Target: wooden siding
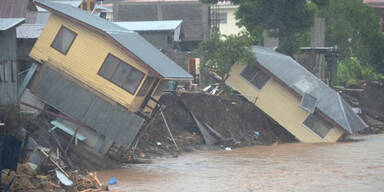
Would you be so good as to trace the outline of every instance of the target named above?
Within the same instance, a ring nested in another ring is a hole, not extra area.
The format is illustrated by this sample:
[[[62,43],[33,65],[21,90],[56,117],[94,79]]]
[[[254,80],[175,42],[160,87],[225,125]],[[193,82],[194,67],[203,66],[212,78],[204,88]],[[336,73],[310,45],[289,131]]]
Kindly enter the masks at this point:
[[[16,104],[18,100],[18,94],[17,72],[17,68],[16,41],[16,28],[12,28],[12,29],[5,31],[0,32],[0,74],[4,75],[4,79],[0,79],[0,105]]]
[[[44,65],[35,76],[31,88],[31,92],[41,99],[45,103],[55,108],[66,115],[80,122],[99,133],[109,138],[119,144],[125,146],[130,146],[135,138],[144,121],[143,119],[134,113],[120,106],[111,104],[82,86],[52,68],[48,65]],[[56,82],[53,85],[52,82]]]
[[[231,69],[230,76],[226,82],[226,84],[236,90],[262,110],[282,126],[296,137],[299,141],[308,143],[327,142],[336,142],[343,133],[339,128],[333,127],[326,137],[322,139],[309,129],[302,124],[309,114],[310,113],[300,107],[300,98],[295,95],[275,80],[271,78],[264,87],[260,90],[251,85],[250,83],[240,76],[241,71],[247,66],[243,64],[237,63]]]
[[[30,54],[31,57],[37,61],[42,62],[46,62],[50,65],[53,65],[57,68],[68,74],[74,78],[84,83],[91,88],[104,95],[114,101],[126,107],[132,111],[137,111],[141,103],[135,103],[135,96],[138,91],[133,95],[119,87],[97,74],[105,59],[108,53],[110,53],[139,70],[148,75],[148,70],[139,64],[132,58],[127,55],[124,51],[117,47],[99,33],[96,33],[87,29],[82,26],[74,24],[68,20],[52,14],[46,26],[37,42],[35,44]],[[51,47],[51,45],[62,24],[63,25],[78,34],[66,56]],[[146,77],[145,77],[140,84],[137,90],[139,90],[143,83]]]

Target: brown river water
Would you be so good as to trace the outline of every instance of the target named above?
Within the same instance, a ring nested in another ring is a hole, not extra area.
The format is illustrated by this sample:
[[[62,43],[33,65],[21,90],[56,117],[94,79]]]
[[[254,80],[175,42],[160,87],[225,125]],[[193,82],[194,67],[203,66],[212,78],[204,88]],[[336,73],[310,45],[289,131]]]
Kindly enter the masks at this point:
[[[343,142],[328,144],[304,144],[300,143],[288,144],[282,144],[274,146],[255,146],[235,149],[231,151],[209,151],[186,153],[176,158],[154,160],[153,164],[145,164],[129,165],[122,169],[99,172],[98,176],[101,181],[106,183],[112,175],[117,179],[117,184],[109,187],[111,191],[121,192],[125,191],[140,192],[150,192],[154,191],[167,192],[243,192],[266,191],[290,191],[294,192],[301,191],[328,191],[355,192],[371,191],[384,192],[384,134],[356,137],[360,141],[350,142]]]

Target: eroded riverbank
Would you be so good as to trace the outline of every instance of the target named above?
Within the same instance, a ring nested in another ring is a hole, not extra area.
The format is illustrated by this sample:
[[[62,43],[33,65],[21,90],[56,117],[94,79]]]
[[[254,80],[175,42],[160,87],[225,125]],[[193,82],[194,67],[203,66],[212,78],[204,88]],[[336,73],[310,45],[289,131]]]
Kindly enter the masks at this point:
[[[273,146],[257,146],[241,148],[231,151],[208,151],[185,154],[177,158],[155,160],[153,164],[131,165],[124,169],[99,172],[100,179],[105,183],[113,175],[117,180],[117,185],[110,186],[111,191],[164,191],[168,192],[191,191],[227,192],[274,191],[384,191],[384,134],[353,137],[360,140],[355,142],[344,142],[329,144],[308,144],[298,143]]]

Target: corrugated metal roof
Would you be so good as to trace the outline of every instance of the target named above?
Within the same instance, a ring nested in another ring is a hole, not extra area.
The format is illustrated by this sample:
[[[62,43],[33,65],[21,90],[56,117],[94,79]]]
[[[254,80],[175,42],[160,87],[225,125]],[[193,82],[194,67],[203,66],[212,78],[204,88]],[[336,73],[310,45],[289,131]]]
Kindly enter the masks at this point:
[[[183,20],[164,20],[160,21],[144,21],[124,22],[113,22],[116,24],[129,30],[136,31],[171,31],[175,30],[181,25],[182,21]]]
[[[43,30],[45,26],[44,24],[23,24],[16,28],[17,39],[31,39],[38,38]]]
[[[342,99],[338,92],[329,87],[323,82],[310,72],[305,69],[305,68],[290,57],[265,48],[256,46],[252,48],[255,54],[257,62],[292,89],[302,96],[309,94],[316,98],[318,103],[316,108],[338,124],[350,134],[368,127],[365,123],[358,115],[353,112],[351,107]]]
[[[0,18],[0,31],[5,31],[16,26],[21,23],[26,19],[23,18]]]
[[[78,7],[76,8],[80,7],[80,6],[82,2],[82,0],[65,1],[64,1],[55,0],[53,1],[49,1],[55,3],[66,4],[74,7]],[[37,10],[40,12],[47,12],[47,10],[38,6],[37,5]]]
[[[91,26],[109,35],[124,47],[134,54],[155,71],[160,75],[166,79],[181,79],[186,80],[193,79],[193,77],[173,61],[166,56],[157,49],[143,38],[137,33],[126,29],[108,21],[97,16],[91,15],[87,12],[74,7],[62,4],[55,3],[38,0],[34,2],[43,7],[50,10],[54,12],[58,12],[67,16],[71,18],[79,21],[85,25]]]

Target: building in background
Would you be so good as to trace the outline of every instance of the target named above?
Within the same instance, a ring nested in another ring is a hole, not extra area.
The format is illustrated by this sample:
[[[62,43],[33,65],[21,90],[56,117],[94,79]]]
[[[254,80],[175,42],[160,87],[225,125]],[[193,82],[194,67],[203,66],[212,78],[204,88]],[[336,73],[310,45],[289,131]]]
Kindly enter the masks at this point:
[[[166,49],[173,49],[177,48],[177,44],[181,41],[184,36],[182,29],[182,20],[163,20],[161,21],[137,21],[113,22],[116,24],[129,30],[137,32],[148,41],[157,48],[161,50]]]
[[[0,18],[0,105],[17,104],[18,100],[18,71],[17,50],[16,27],[24,22],[25,18]]]
[[[114,21],[140,21],[175,20],[183,20],[182,26],[184,33],[184,37],[180,43],[181,49],[184,51],[190,51],[196,48],[201,41],[209,36],[210,29],[209,18],[209,5],[201,3],[199,0],[144,0],[140,1],[136,0],[127,0],[123,1],[114,1],[113,12]]]
[[[211,20],[213,24],[213,27],[217,27],[221,34],[228,35],[236,35],[240,33],[242,31],[247,30],[243,27],[240,27],[236,25],[237,21],[238,21],[235,17],[235,13],[239,6],[235,5],[228,1],[223,1],[211,6]]]

